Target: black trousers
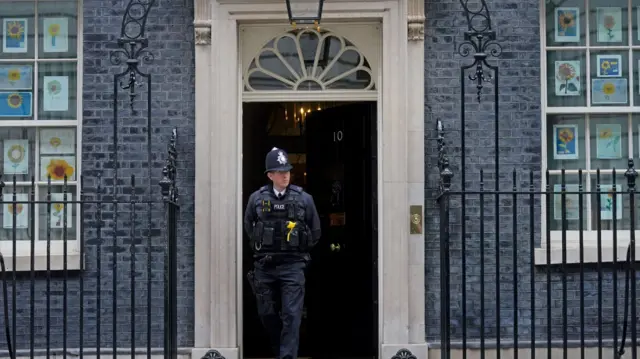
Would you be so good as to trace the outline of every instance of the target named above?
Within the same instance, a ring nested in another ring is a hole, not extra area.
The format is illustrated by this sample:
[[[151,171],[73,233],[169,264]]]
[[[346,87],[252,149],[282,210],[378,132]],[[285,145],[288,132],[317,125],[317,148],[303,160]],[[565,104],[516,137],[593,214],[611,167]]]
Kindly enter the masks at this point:
[[[300,325],[301,323],[305,291],[305,273],[306,261],[292,261],[280,263],[265,261],[257,261],[254,265],[258,314],[268,334],[274,355],[280,359],[296,359],[298,355]],[[281,307],[276,307],[280,301]]]

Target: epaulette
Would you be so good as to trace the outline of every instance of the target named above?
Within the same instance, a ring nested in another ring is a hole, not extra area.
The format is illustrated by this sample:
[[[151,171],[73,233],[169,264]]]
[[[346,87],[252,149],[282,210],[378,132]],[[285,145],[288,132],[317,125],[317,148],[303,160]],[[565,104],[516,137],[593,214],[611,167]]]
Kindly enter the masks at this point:
[[[268,191],[269,187],[268,185],[265,185],[259,189],[259,192],[263,192]]]
[[[289,189],[300,194],[304,191],[302,187],[295,185],[289,185]]]

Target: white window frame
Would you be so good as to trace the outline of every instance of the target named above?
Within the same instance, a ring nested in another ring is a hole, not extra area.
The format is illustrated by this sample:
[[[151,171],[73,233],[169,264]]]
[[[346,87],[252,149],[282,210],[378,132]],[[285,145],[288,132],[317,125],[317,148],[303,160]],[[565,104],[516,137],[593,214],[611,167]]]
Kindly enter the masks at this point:
[[[34,171],[39,171],[40,162],[39,154],[39,129],[46,128],[73,128],[77,131],[75,137],[76,141],[76,180],[66,182],[70,190],[68,201],[76,201],[80,199],[82,156],[83,72],[83,0],[76,0],[77,6],[77,27],[76,56],[72,58],[58,58],[46,59],[38,58],[39,44],[38,32],[39,26],[39,15],[37,9],[37,3],[42,0],[33,0],[35,9],[33,34],[35,38],[33,58],[22,58],[0,59],[0,64],[16,62],[30,62],[34,63],[33,72],[33,120],[14,120],[0,121],[0,128],[10,127],[35,130]],[[76,120],[37,120],[38,112],[38,87],[39,83],[38,64],[47,63],[76,62]],[[37,271],[49,270],[53,271],[81,269],[83,260],[80,255],[83,235],[81,226],[80,203],[75,204],[73,212],[76,238],[67,240],[67,249],[65,257],[63,240],[50,240],[49,256],[47,252],[47,243],[46,238],[40,238],[40,211],[45,210],[47,205],[42,203],[35,206],[35,228],[32,228],[35,245],[33,269]],[[16,242],[15,271],[31,271],[31,241],[23,241]],[[0,250],[4,258],[6,271],[14,271],[13,240],[0,241]],[[3,195],[3,202],[12,201],[12,175],[5,175],[2,179],[5,184]],[[36,201],[41,201],[42,191],[47,191],[47,181],[38,181],[36,175]],[[31,186],[31,180],[27,181],[16,181],[16,188]],[[52,182],[51,186],[64,186],[59,182]]]

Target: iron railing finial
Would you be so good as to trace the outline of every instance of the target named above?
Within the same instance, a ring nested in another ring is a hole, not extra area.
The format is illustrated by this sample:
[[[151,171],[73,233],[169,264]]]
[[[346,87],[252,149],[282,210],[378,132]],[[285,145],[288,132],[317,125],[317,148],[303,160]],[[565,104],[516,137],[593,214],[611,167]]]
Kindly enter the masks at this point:
[[[162,170],[163,177],[159,183],[164,202],[170,202],[174,204],[178,204],[178,190],[176,184],[177,162],[177,151],[176,147],[177,135],[177,128],[174,128],[168,145],[167,146],[167,154],[168,154],[165,165]]]
[[[440,173],[440,195],[445,192],[450,191],[453,173],[449,167],[449,159],[447,154],[445,141],[444,136],[444,127],[442,121],[439,119],[437,119],[436,124],[437,135],[438,153],[438,166]]]
[[[627,182],[629,191],[634,191],[636,186],[636,178],[638,177],[638,173],[635,168],[634,161],[632,158],[629,158],[628,163],[628,168],[624,175],[627,179]]]

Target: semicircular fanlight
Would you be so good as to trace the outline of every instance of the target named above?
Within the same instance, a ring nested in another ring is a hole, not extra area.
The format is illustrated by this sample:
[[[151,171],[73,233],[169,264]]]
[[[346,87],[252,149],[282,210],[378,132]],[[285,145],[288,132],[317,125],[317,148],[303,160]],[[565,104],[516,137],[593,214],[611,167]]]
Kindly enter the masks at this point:
[[[343,37],[326,30],[318,31],[314,29],[294,29],[271,40],[262,48],[249,65],[244,77],[245,91],[287,90],[292,91],[350,90],[375,90],[375,83],[370,66],[365,57],[353,44]]]

